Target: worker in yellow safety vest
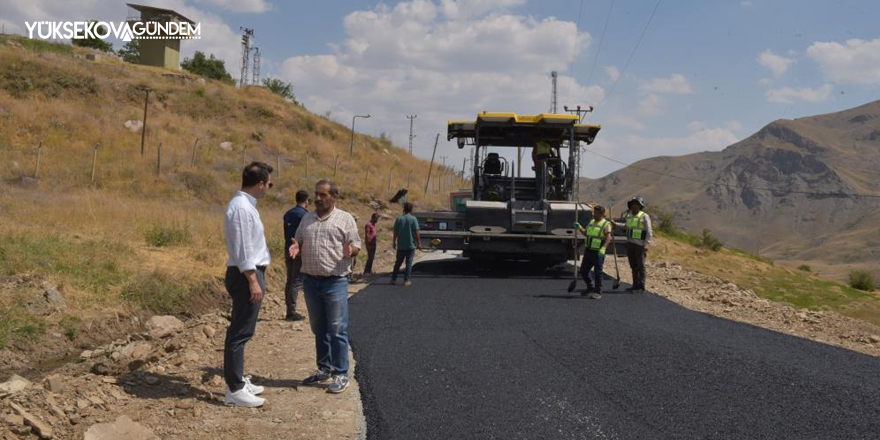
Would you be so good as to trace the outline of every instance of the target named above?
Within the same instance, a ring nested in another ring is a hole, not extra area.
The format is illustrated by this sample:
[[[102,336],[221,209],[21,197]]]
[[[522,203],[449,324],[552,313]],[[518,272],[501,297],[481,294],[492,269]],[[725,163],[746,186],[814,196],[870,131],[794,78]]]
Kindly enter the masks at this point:
[[[612,227],[613,223],[605,218],[605,208],[597,204],[592,210],[593,218],[585,228],[576,221],[575,226],[586,238],[586,247],[581,266],[581,275],[587,286],[581,295],[589,295],[589,299],[600,299],[602,290],[603,268],[607,246],[612,242]],[[591,268],[593,272],[593,282],[591,282],[590,275]]]
[[[627,241],[627,254],[633,278],[632,287],[626,289],[633,293],[645,293],[646,274],[645,265],[646,255],[653,241],[652,225],[650,216],[644,211],[645,203],[643,197],[633,197],[627,204],[629,210],[624,218]]]

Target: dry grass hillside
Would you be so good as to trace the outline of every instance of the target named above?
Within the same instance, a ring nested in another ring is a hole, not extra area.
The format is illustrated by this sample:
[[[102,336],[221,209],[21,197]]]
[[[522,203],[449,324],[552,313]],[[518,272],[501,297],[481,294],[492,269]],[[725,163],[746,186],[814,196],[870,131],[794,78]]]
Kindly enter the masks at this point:
[[[384,204],[399,187],[410,187],[410,200],[422,209],[445,206],[448,189],[461,184],[448,176],[449,170],[436,171],[430,194],[422,193],[429,164],[379,138],[356,134],[353,157],[349,156],[349,129],[333,120],[313,114],[260,88],[239,89],[219,82],[205,81],[188,74],[128,64],[109,56],[89,61],[86,51],[69,46],[0,36],[0,154],[4,165],[0,174],[0,347],[8,347],[4,357],[14,366],[18,351],[36,350],[38,358],[49,359],[115,336],[140,322],[133,317],[156,312],[193,313],[215,306],[225,295],[216,283],[225,263],[221,213],[225,204],[240,184],[241,166],[252,160],[263,160],[278,168],[274,189],[260,205],[274,259],[279,263],[283,251],[281,218],[299,188],[310,189],[319,177],[337,180],[342,192],[341,208],[356,213],[362,225],[376,208],[387,218],[397,214],[398,207]],[[141,132],[124,127],[125,122],[143,119],[145,86],[152,89],[148,109],[145,156],[140,156]],[[270,276],[280,277],[282,264],[274,264]],[[163,145],[161,170],[157,170],[159,142]],[[380,240],[389,241],[388,229],[380,227]],[[36,179],[37,146],[43,145]],[[91,177],[97,143],[97,164],[93,183]],[[64,303],[58,303],[50,291],[60,292]]]

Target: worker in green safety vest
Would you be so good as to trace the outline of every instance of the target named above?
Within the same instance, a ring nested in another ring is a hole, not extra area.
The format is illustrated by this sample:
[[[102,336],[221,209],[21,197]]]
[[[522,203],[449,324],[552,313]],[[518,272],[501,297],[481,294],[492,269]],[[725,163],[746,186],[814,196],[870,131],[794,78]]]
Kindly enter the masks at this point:
[[[590,299],[600,299],[602,290],[603,268],[607,246],[612,242],[612,222],[605,218],[605,208],[599,205],[592,207],[593,218],[585,228],[576,221],[575,226],[586,238],[586,247],[581,266],[581,275],[587,285],[587,289],[583,291],[581,295],[588,295]],[[590,274],[593,270],[593,280],[591,281]]]
[[[627,254],[633,278],[632,287],[626,289],[634,293],[645,293],[646,274],[645,265],[646,255],[653,241],[653,234],[650,216],[642,210],[646,207],[642,197],[633,197],[627,204],[629,211],[624,218],[627,241]]]

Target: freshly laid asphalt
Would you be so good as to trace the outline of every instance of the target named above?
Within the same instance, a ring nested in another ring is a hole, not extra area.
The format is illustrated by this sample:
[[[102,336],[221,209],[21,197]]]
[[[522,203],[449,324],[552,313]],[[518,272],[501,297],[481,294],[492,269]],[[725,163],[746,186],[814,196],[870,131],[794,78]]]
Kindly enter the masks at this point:
[[[862,439],[880,439],[880,359],[692,311],[652,294],[606,293],[598,302],[566,291],[571,275],[557,271],[531,272],[523,265],[491,270],[474,269],[465,259],[426,262],[416,265],[411,287],[391,286],[383,278],[350,299],[350,333],[367,423],[367,439]]]

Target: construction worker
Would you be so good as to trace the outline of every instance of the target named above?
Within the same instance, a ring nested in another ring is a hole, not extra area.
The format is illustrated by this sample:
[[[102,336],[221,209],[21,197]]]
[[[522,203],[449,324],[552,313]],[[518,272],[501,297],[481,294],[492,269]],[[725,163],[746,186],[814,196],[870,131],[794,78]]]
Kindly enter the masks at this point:
[[[538,187],[544,191],[539,198],[543,199],[547,189],[547,163],[553,156],[553,149],[550,143],[535,134],[532,138],[534,145],[532,152],[532,158],[534,163],[533,170],[535,171],[537,180]]]
[[[593,209],[593,218],[585,228],[576,221],[575,226],[586,238],[586,247],[581,266],[581,275],[587,286],[581,295],[588,295],[590,299],[600,299],[602,290],[603,268],[607,246],[611,243],[613,237],[612,232],[612,223],[605,218],[605,208],[597,204]],[[593,277],[595,284],[591,282],[590,275],[591,268],[594,272]]]
[[[626,289],[633,293],[645,293],[646,273],[645,266],[646,254],[652,243],[653,238],[652,223],[649,215],[643,211],[646,205],[642,197],[637,196],[627,202],[629,211],[624,218],[627,241],[627,254],[633,278],[632,287]]]

